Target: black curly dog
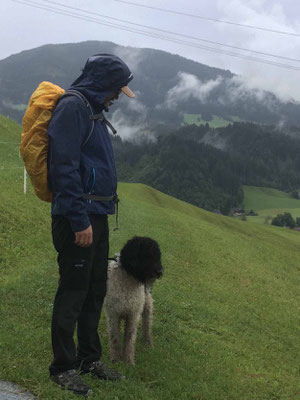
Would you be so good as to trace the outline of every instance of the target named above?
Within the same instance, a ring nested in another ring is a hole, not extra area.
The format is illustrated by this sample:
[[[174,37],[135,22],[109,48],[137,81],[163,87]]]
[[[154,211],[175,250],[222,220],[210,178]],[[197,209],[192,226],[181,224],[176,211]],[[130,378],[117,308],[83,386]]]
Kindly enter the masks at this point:
[[[110,356],[112,361],[118,361],[123,360],[130,364],[134,364],[135,343],[139,321],[142,315],[142,325],[143,337],[146,343],[152,346],[152,325],[153,303],[151,292],[151,288],[155,280],[161,277],[163,273],[163,268],[161,262],[161,254],[159,246],[155,240],[145,237],[134,237],[128,241],[117,256],[116,261],[109,263],[107,294],[105,299],[104,308],[107,316],[109,340],[110,340]],[[121,339],[121,320],[125,320],[124,339],[124,347],[122,352]]]

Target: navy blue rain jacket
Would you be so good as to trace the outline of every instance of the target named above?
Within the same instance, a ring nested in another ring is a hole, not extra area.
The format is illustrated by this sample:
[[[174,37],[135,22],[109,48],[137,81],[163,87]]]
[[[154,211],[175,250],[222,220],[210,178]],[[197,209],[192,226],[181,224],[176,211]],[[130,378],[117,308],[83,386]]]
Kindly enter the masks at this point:
[[[117,184],[116,171],[112,146],[108,131],[105,123],[99,120],[95,121],[93,132],[88,142],[84,144],[91,130],[92,123],[89,118],[90,110],[82,100],[75,96],[67,96],[60,100],[53,113],[47,133],[49,139],[48,162],[48,177],[49,187],[53,195],[52,206],[52,215],[63,215],[69,219],[73,232],[82,231],[90,225],[89,214],[114,214],[114,201],[93,201],[85,200],[82,196],[86,193],[102,196],[111,196],[116,194]],[[69,88],[80,92],[86,97],[93,109],[94,114],[102,112],[104,108],[104,99],[109,95],[118,91],[132,79],[132,75],[126,64],[117,56],[105,54],[100,54],[89,58],[79,78]]]

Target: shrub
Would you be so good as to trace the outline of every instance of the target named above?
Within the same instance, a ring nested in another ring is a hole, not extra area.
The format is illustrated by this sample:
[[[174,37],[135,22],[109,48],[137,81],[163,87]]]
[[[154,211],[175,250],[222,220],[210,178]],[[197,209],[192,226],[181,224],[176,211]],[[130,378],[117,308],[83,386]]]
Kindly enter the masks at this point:
[[[296,225],[295,221],[291,214],[289,213],[285,213],[283,214],[279,214],[275,217],[272,220],[271,224],[277,226],[282,226],[280,227],[288,226],[293,229]]]
[[[250,216],[258,216],[258,212],[257,214],[252,208],[248,213],[247,215]]]

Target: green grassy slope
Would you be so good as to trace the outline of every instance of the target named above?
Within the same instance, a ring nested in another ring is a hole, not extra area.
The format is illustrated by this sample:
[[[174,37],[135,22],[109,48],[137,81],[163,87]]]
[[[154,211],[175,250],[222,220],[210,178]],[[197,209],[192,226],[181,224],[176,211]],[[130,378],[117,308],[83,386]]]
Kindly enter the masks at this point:
[[[294,199],[288,194],[279,190],[269,188],[261,187],[243,186],[244,194],[244,203],[246,211],[253,209],[260,215],[257,217],[250,217],[250,220],[257,222],[264,222],[265,217],[269,215],[273,217],[280,213],[288,212],[292,214],[294,218],[300,216],[300,200]]]
[[[165,195],[144,185],[134,184],[120,184],[120,230],[111,232],[111,254],[119,250],[126,240],[135,235],[148,235],[158,240],[161,246],[165,275],[154,287],[155,312],[153,333],[155,345],[153,349],[144,348],[138,336],[136,366],[128,367],[121,363],[116,365],[128,378],[122,383],[98,382],[88,377],[83,377],[93,388],[94,394],[91,398],[104,398],[110,400],[174,400],[235,400],[300,399],[300,369],[299,365],[300,339],[300,267],[300,234],[280,228],[250,224],[210,213]],[[51,358],[50,337],[51,310],[58,278],[55,253],[51,245],[50,230],[49,205],[35,198],[31,190],[24,196],[21,168],[0,170],[0,255],[1,303],[0,377],[26,386],[42,399],[78,399],[75,395],[63,392],[49,381],[47,370]],[[13,144],[0,150],[1,165],[21,166]],[[18,142],[18,127],[13,124],[4,129],[0,118],[0,141]],[[99,328],[103,342],[104,361],[108,362],[108,349],[104,317]],[[116,224],[111,217],[111,227]]]
[[[191,114],[185,113],[184,116],[184,123],[188,124],[203,125],[207,123],[208,123],[211,128],[212,128],[226,127],[227,126],[233,122],[239,122],[242,120],[238,117],[234,117],[234,116],[230,117],[230,120],[226,120],[223,118],[216,115],[213,115],[213,119],[209,121],[203,120],[201,114]]]

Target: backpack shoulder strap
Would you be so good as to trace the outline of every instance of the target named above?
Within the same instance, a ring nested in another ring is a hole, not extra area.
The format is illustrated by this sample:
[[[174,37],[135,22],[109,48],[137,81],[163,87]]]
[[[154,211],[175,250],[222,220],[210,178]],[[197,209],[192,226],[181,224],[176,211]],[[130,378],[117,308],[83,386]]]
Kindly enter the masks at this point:
[[[80,92],[76,90],[72,89],[66,91],[64,95],[61,96],[61,98],[72,95],[74,95],[81,99],[86,105],[89,109],[91,113],[88,118],[92,121],[92,128],[86,140],[84,141],[83,146],[87,143],[90,138],[94,128],[95,120],[99,120],[105,123],[111,130],[114,135],[118,132],[117,131],[108,120],[107,120],[102,112],[99,114],[94,114],[91,106],[89,102],[85,96]]]
[[[115,136],[117,133],[117,131],[113,126],[106,118],[103,113],[102,111],[100,114],[91,115],[90,118],[92,120],[99,120],[105,123],[110,129]]]
[[[62,95],[60,99],[61,99],[68,96],[75,96],[81,100],[86,106],[88,108],[89,108],[90,113],[89,118],[92,122],[92,126],[89,133],[87,137],[84,141],[82,145],[83,147],[88,142],[93,132],[95,123],[94,124],[93,114],[93,110],[89,102],[85,96],[81,93],[79,91],[73,90],[68,90]]]

